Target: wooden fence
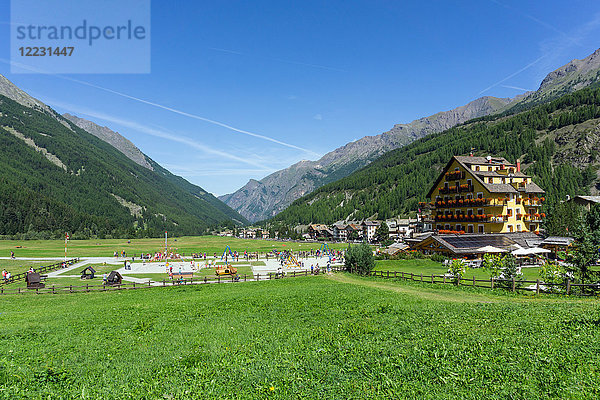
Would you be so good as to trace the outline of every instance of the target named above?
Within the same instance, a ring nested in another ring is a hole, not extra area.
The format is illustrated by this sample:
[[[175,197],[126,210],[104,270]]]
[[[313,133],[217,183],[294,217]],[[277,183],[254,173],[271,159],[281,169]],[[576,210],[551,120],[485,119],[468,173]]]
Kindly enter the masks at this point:
[[[458,277],[457,279],[444,275],[407,273],[398,271],[372,271],[369,276],[387,279],[400,279],[433,284],[437,283],[461,286],[476,287],[492,289],[502,287],[514,292],[521,291],[534,292],[538,294],[543,291],[548,293],[565,294],[593,295],[600,290],[600,285],[594,284],[577,284],[568,279],[561,283],[546,283],[539,280],[533,281],[525,280],[521,281],[495,278],[488,279],[464,278]],[[214,278],[202,277],[184,279],[182,278],[170,280],[152,281],[145,283],[124,283],[116,285],[90,284],[80,285],[58,286],[54,285],[43,288],[33,289],[22,288],[8,289],[0,286],[0,295],[15,294],[50,294],[139,289],[145,288],[228,283],[269,280],[285,278],[275,273],[251,275],[240,275],[238,279],[232,276],[219,276]],[[292,271],[287,272],[285,279],[315,275],[308,270]],[[345,271],[345,267],[332,267],[331,271]],[[318,274],[325,274],[327,270],[321,269]]]
[[[600,284],[583,284],[573,283],[569,278],[560,283],[548,283],[538,280],[533,281],[529,280],[522,280],[494,278],[486,279],[466,278],[457,277],[457,278],[445,275],[407,273],[398,271],[371,271],[370,276],[388,279],[400,279],[435,284],[433,283],[452,284],[459,286],[466,286],[492,289],[502,287],[514,292],[519,291],[527,291],[539,294],[540,292],[571,295],[571,294],[590,295],[594,295],[596,291],[600,291]]]
[[[54,271],[64,267],[62,265],[69,266],[79,261],[79,258],[74,258],[63,262],[54,264],[47,266],[42,266],[35,268],[35,272],[42,274]],[[14,275],[11,275],[10,279],[6,280],[0,278],[0,286],[7,284],[13,283],[22,280],[24,280],[28,273],[29,272],[25,272]]]
[[[101,291],[126,290],[146,288],[209,284],[230,283],[253,281],[260,281],[278,279],[283,277],[275,273],[269,273],[268,274],[244,275],[240,275],[238,280],[232,276],[218,276],[214,278],[203,277],[183,279],[179,279],[156,281],[149,281],[145,283],[128,282],[115,285],[94,284],[59,286],[53,285],[42,288],[30,289],[24,288],[6,289],[0,285],[0,295],[19,294],[51,294]],[[287,272],[286,278],[302,277],[313,275],[309,270]],[[326,270],[320,270],[319,274],[325,274]]]

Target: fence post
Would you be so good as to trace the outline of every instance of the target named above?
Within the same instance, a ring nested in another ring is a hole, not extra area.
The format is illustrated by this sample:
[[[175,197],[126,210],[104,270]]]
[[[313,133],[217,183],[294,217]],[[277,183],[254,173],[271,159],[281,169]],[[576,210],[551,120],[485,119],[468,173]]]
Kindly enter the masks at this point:
[[[457,285],[458,286],[460,286],[460,282],[461,278],[460,274],[458,274]]]
[[[293,271],[293,277],[296,277],[296,271]]]
[[[256,280],[259,281],[260,281],[260,273],[257,273],[257,277]]]
[[[570,280],[571,279],[567,278],[566,287],[566,291],[568,296],[570,294],[571,284],[570,285]]]
[[[433,285],[434,281],[434,274],[432,274],[431,277],[431,282]]]
[[[86,291],[89,292],[89,283],[86,283]]]
[[[515,279],[513,275],[512,280],[512,292],[515,292],[516,287],[515,283]]]
[[[166,285],[166,282],[164,278],[163,280],[163,287],[167,286]]]
[[[71,294],[72,292],[72,285],[69,285],[69,288]]]
[[[420,276],[421,280],[420,278],[421,282],[423,282],[423,273],[421,273]]]
[[[413,273],[411,273],[411,281],[415,280],[414,279]]]
[[[205,285],[207,282],[207,278],[205,275],[204,280]]]
[[[492,276],[490,279],[491,285],[491,289],[494,289],[494,279]]]
[[[444,274],[443,277],[443,283],[446,284],[446,274]]]
[[[538,278],[536,281],[536,295],[539,295],[540,289],[540,282]]]
[[[473,276],[473,281],[472,286],[475,287],[475,276]]]
[[[248,275],[244,274],[244,282],[248,281],[247,280],[247,276]]]
[[[216,278],[218,278],[218,283],[220,283],[220,275]]]
[[[388,269],[387,274],[387,278],[388,280],[390,276],[390,272]]]
[[[404,272],[401,272],[401,278],[404,279]]]
[[[133,282],[133,289],[137,288],[135,286],[135,282]]]

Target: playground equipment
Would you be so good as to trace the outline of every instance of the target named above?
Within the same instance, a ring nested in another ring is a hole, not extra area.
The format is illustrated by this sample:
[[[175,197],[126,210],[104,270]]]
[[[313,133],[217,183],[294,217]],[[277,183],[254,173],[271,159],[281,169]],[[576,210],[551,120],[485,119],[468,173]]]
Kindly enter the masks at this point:
[[[111,271],[107,278],[106,283],[106,284],[110,286],[119,285],[122,283],[122,276],[116,271]]]
[[[81,279],[94,279],[96,271],[90,266],[89,266],[82,270],[81,273]]]
[[[228,245],[227,245],[223,254],[221,258],[221,260],[225,259],[225,264],[223,265],[218,265],[215,267],[215,271],[216,275],[220,276],[221,275],[233,275],[237,274],[237,268],[232,266],[228,261],[228,254],[229,256],[230,254],[233,259],[234,257],[233,253]]]
[[[331,250],[326,242],[323,242],[323,243],[318,251],[321,257],[326,256],[330,257],[329,258],[329,260],[331,263],[334,255],[334,252]]]
[[[237,268],[231,265],[232,264],[227,264],[225,265],[220,265],[216,266],[216,270],[215,271],[216,275],[233,275],[237,274]]]
[[[225,261],[227,264],[227,258],[229,254],[233,259],[234,257],[234,255],[229,245],[227,245],[222,255],[221,260],[222,262],[225,257]]]
[[[284,258],[284,264],[288,269],[291,268],[301,268],[301,263],[297,260],[295,256],[291,254]]]

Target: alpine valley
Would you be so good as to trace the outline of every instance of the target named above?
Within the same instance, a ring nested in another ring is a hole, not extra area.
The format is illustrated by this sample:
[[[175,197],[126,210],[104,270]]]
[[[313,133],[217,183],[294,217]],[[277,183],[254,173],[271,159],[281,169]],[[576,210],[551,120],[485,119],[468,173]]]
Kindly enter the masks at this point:
[[[342,188],[347,180],[333,183],[361,169],[391,150],[401,148],[436,133],[443,132],[472,120],[489,115],[508,115],[528,110],[537,105],[545,104],[564,95],[594,84],[600,79],[600,50],[581,60],[574,60],[547,75],[537,91],[525,93],[514,98],[481,97],[463,106],[419,119],[407,124],[397,124],[391,130],[375,136],[367,136],[336,149],[316,161],[302,161],[259,180],[251,180],[236,192],[219,197],[227,204],[251,221],[263,220],[276,216],[293,203],[293,207],[284,215],[275,219],[291,222],[331,222],[340,218],[373,216],[371,208],[354,210],[348,198],[342,203],[344,196],[354,196],[351,192],[341,195],[338,189],[333,190],[338,194],[329,200],[334,209],[339,208],[340,204],[345,204],[343,212],[335,211],[329,216],[307,214],[302,217],[290,218],[301,203],[314,202],[316,198],[321,199],[330,188]],[[412,199],[412,203],[403,203],[402,207],[389,206],[390,212],[403,212],[407,210],[406,204],[413,204],[416,200],[416,191],[407,199]],[[464,142],[467,149],[457,154],[465,153],[472,146],[477,147],[477,141]],[[384,194],[377,190],[382,202],[390,196],[396,198],[397,194]],[[390,159],[391,155],[387,155],[374,166],[387,165],[383,160]],[[560,149],[564,136],[553,138]],[[590,122],[584,126],[593,131],[596,127]],[[447,160],[450,153],[445,151],[443,160]],[[578,132],[584,127],[578,126],[573,129]],[[450,137],[448,133],[435,138]],[[469,123],[468,127],[481,125]],[[409,162],[408,158],[402,158],[403,162]],[[513,153],[513,158],[522,155]],[[315,191],[327,184],[331,185]],[[418,143],[430,143],[425,140]],[[433,169],[429,174],[433,176]]]
[[[193,235],[208,232],[212,227],[247,223],[246,219],[200,187],[172,174],[144,154],[128,140],[107,128],[71,115],[62,116],[43,103],[24,92],[0,74],[0,232],[7,237],[44,238],[60,237],[67,230],[75,238],[100,237],[134,237],[157,236],[166,230],[177,235]]]

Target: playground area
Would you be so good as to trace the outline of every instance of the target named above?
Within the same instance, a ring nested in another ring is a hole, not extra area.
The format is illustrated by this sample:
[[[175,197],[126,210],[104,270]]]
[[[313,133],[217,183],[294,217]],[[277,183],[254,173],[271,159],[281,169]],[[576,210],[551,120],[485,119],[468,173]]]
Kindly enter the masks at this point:
[[[14,282],[0,282],[6,289],[19,287],[32,289],[52,285],[76,285],[82,282],[93,285],[104,284],[113,271],[118,274],[123,283],[141,283],[159,286],[161,282],[200,278],[228,277],[238,280],[253,280],[258,276],[264,277],[270,275],[284,276],[290,273],[312,273],[328,271],[329,269],[343,265],[343,251],[331,250],[327,244],[323,243],[320,248],[303,251],[294,251],[286,249],[274,249],[264,253],[233,250],[227,245],[222,253],[213,252],[210,256],[204,252],[193,252],[185,256],[173,253],[173,256],[163,257],[154,253],[149,257],[131,257],[115,254],[111,257],[80,257],[77,261],[63,268],[42,272],[36,286],[25,280]],[[37,266],[46,261],[56,263],[56,259],[49,258],[43,259],[37,257],[6,260],[0,257],[0,266],[4,262],[13,267],[20,263],[19,269],[25,268],[37,272],[31,265]],[[171,247],[169,249],[161,254],[171,254]]]

